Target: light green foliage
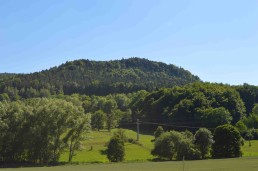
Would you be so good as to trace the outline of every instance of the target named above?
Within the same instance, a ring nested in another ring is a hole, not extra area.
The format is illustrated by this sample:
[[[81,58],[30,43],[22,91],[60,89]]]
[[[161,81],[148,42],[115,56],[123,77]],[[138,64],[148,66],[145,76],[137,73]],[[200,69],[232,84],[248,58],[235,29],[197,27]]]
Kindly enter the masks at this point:
[[[0,103],[0,120],[1,124],[0,147],[1,154],[0,160],[4,162],[12,162],[27,161],[37,163],[42,163],[57,162],[61,154],[64,150],[69,142],[72,149],[71,151],[73,154],[81,140],[81,137],[86,127],[89,128],[89,118],[84,113],[82,108],[64,100],[54,99],[44,99],[30,99],[23,102]]]
[[[242,136],[244,136],[248,129],[247,127],[242,120],[241,120],[237,122],[235,126],[238,130]]]
[[[157,156],[162,159],[167,159],[172,160],[175,152],[175,143],[171,140],[170,133],[168,132],[163,134],[155,141],[154,148],[151,153],[152,155]],[[179,134],[176,136],[180,136]]]
[[[191,138],[188,137],[187,134],[178,132],[177,131],[173,131],[164,133],[157,139],[154,144],[154,148],[151,153],[153,154],[151,155],[157,156],[161,159],[166,159],[171,160],[174,158],[178,160],[182,160],[184,156],[186,160],[187,159],[200,159],[200,153],[196,147],[194,145]]]
[[[128,141],[128,138],[127,137],[124,129],[117,129],[117,130],[113,132],[113,137],[115,137],[123,141],[124,143]]]
[[[252,110],[252,113],[256,115],[258,115],[258,104],[255,104]]]
[[[221,108],[209,108],[202,110],[201,109],[197,110],[200,118],[202,119],[205,124],[208,128],[214,128],[220,125],[226,124],[230,124],[232,120],[232,117],[228,110],[223,107],[219,107]]]
[[[200,128],[195,134],[194,137],[196,146],[197,146],[200,151],[202,155],[202,159],[204,159],[207,154],[209,154],[211,146],[213,142],[213,137],[211,131],[207,130],[209,129],[204,128]]]

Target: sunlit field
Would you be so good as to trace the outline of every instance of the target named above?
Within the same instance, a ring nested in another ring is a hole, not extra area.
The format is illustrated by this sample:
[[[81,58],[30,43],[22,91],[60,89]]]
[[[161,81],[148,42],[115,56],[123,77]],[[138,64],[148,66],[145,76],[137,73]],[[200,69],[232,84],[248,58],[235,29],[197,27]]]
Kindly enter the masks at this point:
[[[109,140],[112,135],[113,130],[112,132],[104,131],[94,131],[90,133],[87,134],[88,137],[86,141],[85,139],[83,150],[79,151],[75,157],[74,155],[73,162],[88,163],[104,163],[108,162],[106,155],[101,154],[101,150],[102,151],[106,149],[106,144]],[[150,152],[153,147],[153,143],[150,141],[155,137],[148,135],[140,135],[140,144],[125,143],[125,147],[126,153],[125,160],[128,161],[145,161],[153,159],[153,157],[150,153]],[[127,129],[125,133],[128,138],[131,138],[136,139],[136,132]],[[67,162],[68,160],[68,153],[64,153],[61,157],[61,162]]]
[[[140,163],[142,162],[134,163],[130,163],[108,164],[88,164],[64,166],[54,167],[30,168],[6,169],[1,169],[4,171],[71,171],[127,171],[141,171],[145,170],[150,171],[182,171],[183,169],[186,171],[258,171],[258,157],[243,157],[245,158],[227,159],[212,160],[194,161],[189,161],[183,162],[179,161],[175,162],[176,161],[168,162],[148,162]]]

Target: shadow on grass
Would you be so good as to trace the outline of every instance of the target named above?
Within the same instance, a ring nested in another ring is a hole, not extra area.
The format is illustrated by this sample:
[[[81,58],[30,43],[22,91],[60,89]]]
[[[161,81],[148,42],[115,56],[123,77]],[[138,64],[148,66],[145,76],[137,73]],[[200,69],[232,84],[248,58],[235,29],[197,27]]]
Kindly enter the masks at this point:
[[[77,162],[58,162],[52,163],[42,164],[27,162],[0,162],[0,168],[19,168],[24,167],[22,168],[27,167],[51,167],[55,166],[72,165],[78,165],[81,163]]]

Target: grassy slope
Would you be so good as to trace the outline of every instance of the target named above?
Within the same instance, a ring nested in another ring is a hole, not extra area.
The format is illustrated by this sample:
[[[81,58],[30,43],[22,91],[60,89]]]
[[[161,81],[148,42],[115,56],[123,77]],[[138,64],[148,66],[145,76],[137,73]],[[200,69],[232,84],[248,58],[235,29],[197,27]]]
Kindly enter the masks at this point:
[[[73,162],[77,162],[98,163],[104,163],[108,162],[108,160],[106,156],[101,154],[101,150],[105,150],[106,149],[105,145],[109,140],[112,135],[112,132],[103,131],[97,132],[96,133],[95,131],[88,134],[88,138],[84,143],[84,148],[83,150],[78,152],[76,156],[73,158]],[[140,139],[141,146],[139,145],[128,143],[125,144],[126,153],[125,160],[128,161],[145,161],[149,159],[151,159],[154,157],[150,154],[150,150],[153,148],[153,144],[151,141],[153,138],[153,136],[147,135],[142,135],[141,134]],[[136,139],[136,134],[135,132],[127,129],[125,133],[128,138],[131,138]],[[61,156],[61,162],[66,162],[68,159],[68,153],[66,153]],[[92,145],[93,149],[94,150],[90,150]]]
[[[105,150],[106,149],[105,145],[109,140],[112,135],[112,132],[102,131],[98,132],[94,131],[90,133],[87,134],[88,138],[84,143],[84,148],[83,150],[78,152],[76,156],[73,158],[73,162],[88,163],[107,163],[108,161],[107,157],[106,156],[101,154],[101,150]],[[125,158],[126,162],[139,161],[147,161],[153,159],[153,157],[150,153],[151,149],[153,148],[153,144],[151,141],[153,138],[153,136],[147,135],[140,135],[140,140],[141,146],[139,145],[127,143],[125,145],[126,152],[126,156]],[[251,141],[252,146],[250,148],[248,142],[245,142],[245,144],[242,148],[244,158],[245,157],[254,156],[258,156],[258,141]],[[128,138],[131,138],[136,139],[136,134],[135,132],[130,130],[126,130],[126,134]],[[61,156],[61,162],[67,162],[68,158],[68,153],[66,153]],[[93,149],[94,150],[90,150],[92,145]]]
[[[251,146],[249,146],[249,142],[247,141],[246,141],[244,146],[242,147],[243,155],[244,157],[257,156],[258,156],[258,140],[255,140],[251,141]]]

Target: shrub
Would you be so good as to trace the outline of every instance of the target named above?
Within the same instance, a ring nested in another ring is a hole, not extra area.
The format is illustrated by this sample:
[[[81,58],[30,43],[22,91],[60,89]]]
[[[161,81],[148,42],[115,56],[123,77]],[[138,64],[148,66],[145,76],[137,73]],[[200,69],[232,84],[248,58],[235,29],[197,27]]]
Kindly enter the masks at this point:
[[[121,139],[117,137],[114,137],[109,141],[107,151],[107,155],[108,159],[112,162],[120,162],[124,160],[125,152],[124,143]]]
[[[164,132],[164,128],[163,130],[162,126],[158,126],[155,132],[154,131],[154,135],[155,139],[156,139],[161,136]]]

